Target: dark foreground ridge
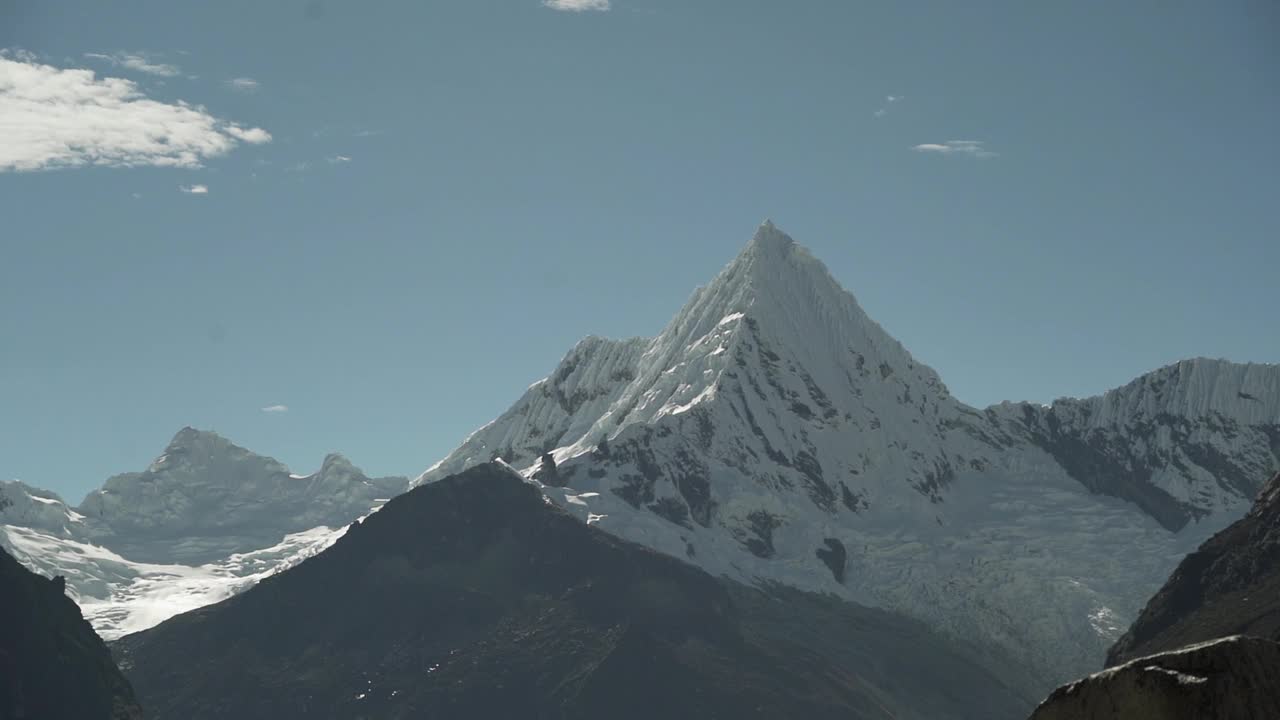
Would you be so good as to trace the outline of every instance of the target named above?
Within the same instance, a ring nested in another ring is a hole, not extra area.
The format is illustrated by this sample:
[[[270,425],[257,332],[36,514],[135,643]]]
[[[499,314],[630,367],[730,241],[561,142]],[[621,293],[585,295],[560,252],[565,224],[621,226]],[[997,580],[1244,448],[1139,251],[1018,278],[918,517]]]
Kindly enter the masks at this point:
[[[50,580],[27,570],[0,548],[0,720],[133,720],[143,717],[132,690],[113,662],[107,647],[83,618],[75,602],[65,595],[62,578]]]
[[[1230,635],[1242,634],[1280,640],[1280,473],[1264,486],[1251,510],[1246,516],[1214,536],[1182,561],[1164,586],[1149,602],[1131,628],[1110,650],[1107,660],[1108,667],[1138,657]]]
[[[123,665],[153,719],[197,720],[219,718],[618,718],[1023,718],[1033,704],[1008,689],[1013,684],[985,669],[976,655],[901,617],[791,590],[767,593],[716,579],[693,567],[589,527],[544,500],[539,490],[500,464],[480,466],[402,495],[349,532],[330,549],[234,598],[181,616],[115,643]]]
[[[1280,644],[1265,639],[1236,636],[1133,660],[1058,689],[1033,713],[1031,720],[1242,720],[1280,717],[1280,684],[1277,679],[1280,668]]]

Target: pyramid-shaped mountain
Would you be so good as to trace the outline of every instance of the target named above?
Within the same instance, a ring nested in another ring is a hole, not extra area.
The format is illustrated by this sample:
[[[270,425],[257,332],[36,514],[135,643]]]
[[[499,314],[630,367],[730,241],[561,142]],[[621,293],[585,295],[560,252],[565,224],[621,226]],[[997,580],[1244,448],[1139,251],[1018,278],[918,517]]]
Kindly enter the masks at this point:
[[[656,338],[617,341],[591,337],[577,344],[549,377],[533,386],[506,412],[417,479],[419,485],[499,457],[542,484],[547,496],[590,524],[735,579],[784,584],[906,612],[954,636],[1016,656],[1050,685],[1096,668],[1104,653],[1184,553],[1246,510],[1260,479],[1280,465],[1280,367],[1197,360],[1172,365],[1098,398],[1060,401],[1049,407],[1014,402],[979,411],[954,399],[938,376],[868,317],[819,260],[767,221],[737,258],[694,296]]]

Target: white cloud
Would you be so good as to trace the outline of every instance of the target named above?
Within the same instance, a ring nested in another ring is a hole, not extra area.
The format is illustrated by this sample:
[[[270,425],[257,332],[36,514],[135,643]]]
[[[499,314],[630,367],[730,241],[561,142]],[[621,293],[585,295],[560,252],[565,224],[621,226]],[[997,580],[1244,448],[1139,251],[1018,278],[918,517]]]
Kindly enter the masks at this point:
[[[285,413],[289,411],[288,405],[278,404],[261,408],[261,412],[275,414]]]
[[[341,155],[337,155],[332,157],[328,158],[328,162],[332,164],[341,164],[350,162],[352,158],[348,156]]]
[[[226,83],[230,88],[243,92],[253,92],[259,89],[260,83],[254,79],[246,77],[240,77],[227,80]]]
[[[164,77],[171,77],[179,75],[181,71],[177,66],[171,64],[157,63],[150,61],[143,53],[134,53],[116,52],[111,54],[93,53],[85,53],[85,57],[108,62],[114,65],[144,73]]]
[[[543,0],[543,5],[551,9],[561,11],[579,12],[588,11],[607,11],[611,9],[610,0]]]
[[[229,124],[225,126],[224,131],[238,139],[251,144],[262,144],[272,141],[272,136],[268,132],[260,128],[253,128],[245,129],[233,124]]]
[[[873,113],[876,118],[885,117],[889,112],[891,106],[905,99],[905,96],[899,95],[889,95],[885,97],[884,104]]]
[[[142,166],[199,167],[203,160],[225,154],[242,142],[256,144],[270,141],[271,135],[261,128],[245,128],[212,116],[205,107],[184,102],[169,103],[148,99],[134,82],[122,78],[97,77],[92,70],[56,68],[12,53],[0,54],[0,172],[35,170],[92,165],[121,167]]]
[[[195,185],[184,186],[180,186],[179,190],[184,193],[191,194],[208,194],[209,190],[207,186],[202,184],[193,184]]]
[[[968,140],[950,140],[943,143],[927,143],[914,146],[910,149],[918,152],[948,155],[963,155],[983,159],[996,157],[997,153],[987,150],[984,141]]]

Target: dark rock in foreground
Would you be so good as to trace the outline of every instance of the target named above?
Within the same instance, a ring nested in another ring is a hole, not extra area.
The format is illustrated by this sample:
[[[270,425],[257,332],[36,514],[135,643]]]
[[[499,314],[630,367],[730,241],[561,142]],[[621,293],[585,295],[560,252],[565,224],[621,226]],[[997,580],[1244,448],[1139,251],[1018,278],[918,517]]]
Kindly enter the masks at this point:
[[[1214,536],[1182,561],[1165,585],[1151,600],[1130,629],[1110,650],[1107,660],[1108,667],[1137,657],[1230,635],[1243,634],[1280,640],[1280,473],[1260,491],[1253,507],[1246,516]]]
[[[546,501],[538,490],[501,465],[484,465],[404,494],[351,530],[330,549],[222,603],[182,615],[115,644],[123,665],[154,719],[436,718],[1022,718],[1032,705],[972,652],[895,615],[793,590],[767,592],[721,581],[691,566],[591,528]]]
[[[1031,715],[1032,720],[1242,720],[1280,717],[1280,644],[1265,639],[1236,636],[1134,660],[1057,689]]]
[[[133,720],[143,717],[132,690],[113,662],[107,647],[83,618],[75,602],[64,594],[65,584],[62,578],[48,579],[28,571],[0,548],[0,720]]]

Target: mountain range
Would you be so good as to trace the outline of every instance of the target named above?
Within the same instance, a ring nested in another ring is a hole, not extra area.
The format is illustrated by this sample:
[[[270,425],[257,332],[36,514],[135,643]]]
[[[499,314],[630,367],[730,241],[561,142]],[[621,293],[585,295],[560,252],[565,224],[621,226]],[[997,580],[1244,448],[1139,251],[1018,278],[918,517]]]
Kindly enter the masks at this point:
[[[64,576],[68,592],[102,636],[109,639],[154,625],[172,615],[220,600],[327,547],[356,519],[407,488],[407,478],[368,478],[341,455],[329,454],[316,474],[296,475],[276,460],[249,452],[216,434],[188,428],[181,429],[146,471],[114,476],[73,508],[53,493],[16,482],[0,483],[0,545],[25,565],[47,576]]]
[[[958,639],[995,646],[1053,685],[1091,670],[1182,556],[1246,511],[1261,481],[1280,465],[1280,367],[1198,359],[1166,366],[1096,398],[973,409],[952,397],[938,375],[884,331],[807,251],[767,221],[739,256],[693,297],[656,338],[615,341],[589,337],[507,411],[414,481],[417,486],[498,457],[544,485],[547,496],[589,524],[746,583],[777,583],[906,613]]]
[[[690,717],[719,718],[1017,718],[1031,705],[981,655],[903,617],[785,588],[749,588],[591,527],[544,500],[538,487],[501,463],[487,463],[406,493],[351,529],[328,550],[224,602],[176,617],[114,644],[118,657],[153,720],[235,718],[615,718]]]
[[[1161,368],[1097,397],[973,408],[952,397],[942,380],[871,319],[816,258],[767,221],[735,260],[690,299],[657,337],[620,340],[588,337],[502,414],[416,478],[367,479],[341,457],[329,456],[320,472],[302,478],[213,434],[184,428],[148,471],[116,476],[74,509],[50,493],[12,482],[0,487],[9,502],[0,539],[29,568],[67,576],[67,586],[105,637],[140,630],[179,612],[222,599],[332,545],[351,523],[405,490],[500,461],[532,482],[548,500],[585,525],[688,563],[739,588],[776,588],[834,598],[919,623],[984,667],[1005,669],[1022,698],[1097,669],[1107,651],[1188,551],[1246,513],[1263,480],[1280,468],[1280,367],[1195,358]]]

